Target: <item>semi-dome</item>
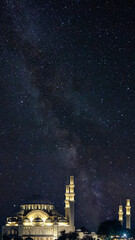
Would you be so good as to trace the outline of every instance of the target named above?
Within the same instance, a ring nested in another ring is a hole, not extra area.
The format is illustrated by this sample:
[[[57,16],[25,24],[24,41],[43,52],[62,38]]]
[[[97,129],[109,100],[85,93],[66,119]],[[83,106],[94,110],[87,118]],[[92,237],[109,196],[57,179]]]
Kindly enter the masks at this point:
[[[25,218],[24,221],[24,222],[29,223],[30,221],[30,219],[29,218]]]
[[[34,219],[33,218],[32,224],[35,226],[43,226],[44,224],[43,220],[41,218],[37,217]]]
[[[26,237],[28,238],[25,238],[25,240],[32,240],[34,239],[30,237]]]
[[[33,222],[42,222],[44,221],[40,218],[38,217],[34,219]]]
[[[68,221],[64,218],[61,218],[60,217],[59,222],[66,222]]]
[[[10,218],[8,218],[8,222],[16,222],[18,220],[16,218],[12,217]]]

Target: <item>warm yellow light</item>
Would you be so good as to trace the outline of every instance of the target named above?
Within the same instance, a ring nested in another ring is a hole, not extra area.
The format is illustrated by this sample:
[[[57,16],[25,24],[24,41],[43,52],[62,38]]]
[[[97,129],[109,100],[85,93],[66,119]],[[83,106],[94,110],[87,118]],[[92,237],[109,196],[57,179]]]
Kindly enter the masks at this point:
[[[44,218],[42,218],[42,219],[44,223],[46,219]]]
[[[74,176],[70,176],[70,185],[74,185]]]
[[[32,226],[32,222],[23,222],[23,225],[26,226]]]
[[[45,221],[45,225],[48,226],[52,226],[54,224],[52,223],[46,223]]]
[[[66,185],[66,193],[69,193],[69,185]]]
[[[126,209],[126,215],[130,215],[130,209]]]
[[[130,206],[130,199],[127,199],[126,202],[126,206]]]
[[[70,206],[69,201],[65,200],[65,208],[69,208]]]
[[[71,199],[69,198],[70,194],[69,193],[65,193],[66,200],[67,200]]]
[[[66,226],[69,224],[66,222],[58,222],[58,225],[63,226],[63,225]]]
[[[119,213],[123,213],[123,206],[121,204],[119,207]]]
[[[33,218],[34,219],[38,217],[41,218],[47,219],[49,216],[47,213],[41,210],[34,210],[30,212],[26,215],[26,218],[28,218],[30,219],[31,222]]]
[[[9,222],[5,225],[8,226],[18,226],[18,223],[14,222],[10,223]]]

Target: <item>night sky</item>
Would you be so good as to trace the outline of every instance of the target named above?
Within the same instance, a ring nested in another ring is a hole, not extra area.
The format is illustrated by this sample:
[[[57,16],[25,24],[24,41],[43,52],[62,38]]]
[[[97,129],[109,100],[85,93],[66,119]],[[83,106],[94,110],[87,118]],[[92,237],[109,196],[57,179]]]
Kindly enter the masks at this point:
[[[2,0],[0,8],[0,130],[0,225],[4,224],[7,216],[11,216],[19,209],[19,205],[35,194],[39,194],[48,199],[54,204],[57,210],[64,214],[64,200],[65,186],[68,182],[70,174],[75,176],[75,183],[76,201],[75,205],[76,227],[84,226],[93,231],[96,230],[101,221],[116,218],[120,199],[125,206],[126,198],[131,198],[132,210],[132,216],[135,217],[135,156],[134,145],[135,141],[134,112],[135,94],[134,90],[135,68],[135,1],[91,0]]]

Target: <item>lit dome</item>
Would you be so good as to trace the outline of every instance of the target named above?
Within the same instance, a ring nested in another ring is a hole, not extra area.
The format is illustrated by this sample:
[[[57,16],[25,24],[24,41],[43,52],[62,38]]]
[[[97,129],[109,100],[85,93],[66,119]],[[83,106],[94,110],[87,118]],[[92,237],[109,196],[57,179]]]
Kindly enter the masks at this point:
[[[59,218],[59,222],[66,222],[66,219],[65,218],[61,218],[60,220]]]
[[[43,223],[44,223],[42,219],[38,217],[37,217],[31,222],[35,225],[43,225]]]
[[[29,218],[25,218],[24,221],[24,222],[29,223],[30,221],[30,219]]]
[[[41,204],[52,205],[50,201],[44,197],[40,195],[34,195],[29,198],[27,200],[25,204]]]
[[[16,218],[12,217],[8,219],[8,222],[16,222],[18,220]]]

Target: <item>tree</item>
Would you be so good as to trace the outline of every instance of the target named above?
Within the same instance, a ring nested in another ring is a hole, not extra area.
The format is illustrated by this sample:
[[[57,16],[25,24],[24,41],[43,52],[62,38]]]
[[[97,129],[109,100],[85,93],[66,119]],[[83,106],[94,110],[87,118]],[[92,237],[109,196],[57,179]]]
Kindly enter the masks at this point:
[[[85,236],[84,236],[82,240],[93,240],[93,238],[91,236],[87,235]]]
[[[59,240],[66,240],[67,239],[67,235],[65,231],[66,230],[62,231],[61,230],[61,234],[58,239]]]
[[[97,234],[102,238],[106,239],[110,239],[111,237],[112,236],[121,235],[123,231],[121,230],[123,230],[121,224],[118,220],[107,220],[109,221],[105,221],[100,224],[98,228]]]
[[[83,226],[80,228],[82,232],[88,232],[88,229]]]
[[[79,239],[78,234],[77,232],[69,232],[68,235],[67,239],[68,238],[70,240],[78,240]]]
[[[11,235],[4,234],[3,236],[3,240],[12,240],[10,239],[18,240],[22,240],[22,238],[16,235],[17,236],[14,236],[10,234]]]
[[[79,240],[78,233],[76,232],[71,232],[67,233],[64,231],[66,230],[62,231],[60,236],[59,236],[58,240]]]

